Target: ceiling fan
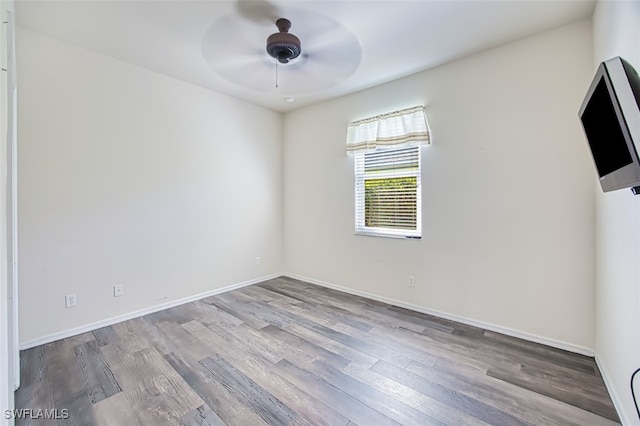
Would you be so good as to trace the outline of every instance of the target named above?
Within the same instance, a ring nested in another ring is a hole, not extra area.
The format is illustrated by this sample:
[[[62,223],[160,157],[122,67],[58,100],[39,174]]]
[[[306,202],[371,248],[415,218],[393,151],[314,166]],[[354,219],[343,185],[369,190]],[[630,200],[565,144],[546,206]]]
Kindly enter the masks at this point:
[[[271,35],[267,38],[266,47],[268,54],[279,62],[285,64],[299,56],[301,52],[301,46],[300,39],[296,36],[290,33],[291,23],[288,19],[280,18],[275,22],[279,32]]]
[[[323,15],[299,8],[274,11],[276,16],[266,16],[261,19],[246,19],[247,14],[238,12],[226,15],[214,22],[204,34],[202,45],[203,56],[210,68],[221,77],[235,84],[254,91],[271,92],[288,96],[330,88],[351,76],[359,66],[361,55],[361,46],[356,36],[335,20]],[[295,23],[295,34],[289,32]],[[274,33],[274,24],[278,31]]]

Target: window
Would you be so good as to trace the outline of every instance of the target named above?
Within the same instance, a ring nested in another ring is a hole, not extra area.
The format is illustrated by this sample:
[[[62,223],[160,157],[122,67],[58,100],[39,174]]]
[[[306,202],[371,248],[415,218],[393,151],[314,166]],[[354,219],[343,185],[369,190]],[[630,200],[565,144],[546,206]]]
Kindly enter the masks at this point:
[[[429,143],[429,131],[424,112],[424,107],[416,107],[350,123],[348,130],[347,151],[354,154],[355,186],[355,234],[411,238],[421,238],[421,155],[420,146]]]
[[[355,196],[356,234],[362,234],[420,238],[421,232],[420,213],[421,209],[420,184],[420,150],[418,146],[398,149],[380,150],[371,153],[361,152],[355,155]]]

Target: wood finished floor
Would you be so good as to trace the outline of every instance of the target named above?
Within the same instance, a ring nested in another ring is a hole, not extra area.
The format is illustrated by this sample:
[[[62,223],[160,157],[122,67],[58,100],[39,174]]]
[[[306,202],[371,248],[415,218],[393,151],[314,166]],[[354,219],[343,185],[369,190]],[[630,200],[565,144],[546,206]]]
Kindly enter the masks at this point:
[[[619,420],[593,359],[287,278],[279,278],[41,346],[22,351],[22,387],[16,392],[16,409],[69,409],[69,418],[55,422],[41,419],[16,420],[16,424],[113,425],[323,425],[619,425]]]

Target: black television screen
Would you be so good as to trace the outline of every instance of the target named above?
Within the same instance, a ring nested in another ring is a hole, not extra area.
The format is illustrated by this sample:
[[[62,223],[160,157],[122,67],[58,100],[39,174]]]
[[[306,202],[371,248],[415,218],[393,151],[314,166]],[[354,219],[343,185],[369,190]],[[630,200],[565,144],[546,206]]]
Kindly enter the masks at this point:
[[[630,64],[619,56],[602,63],[599,67],[582,105],[579,114],[592,154],[602,189],[606,192],[618,189],[640,187],[640,161],[636,149],[636,143],[640,143],[640,77]]]

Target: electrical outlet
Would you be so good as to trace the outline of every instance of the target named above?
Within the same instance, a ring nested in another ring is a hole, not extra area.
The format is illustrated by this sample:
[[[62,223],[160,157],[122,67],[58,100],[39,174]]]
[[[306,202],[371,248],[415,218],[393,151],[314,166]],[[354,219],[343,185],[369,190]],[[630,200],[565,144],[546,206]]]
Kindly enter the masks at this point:
[[[255,258],[255,263],[256,265],[260,265],[261,263],[261,259],[259,256]]]
[[[76,294],[70,294],[65,296],[65,306],[66,308],[70,308],[75,306],[77,305],[77,301]]]
[[[124,292],[123,284],[117,284],[113,286],[113,296],[116,297],[123,296]]]
[[[409,276],[408,279],[408,286],[411,287],[415,287],[415,280],[413,276]]]

